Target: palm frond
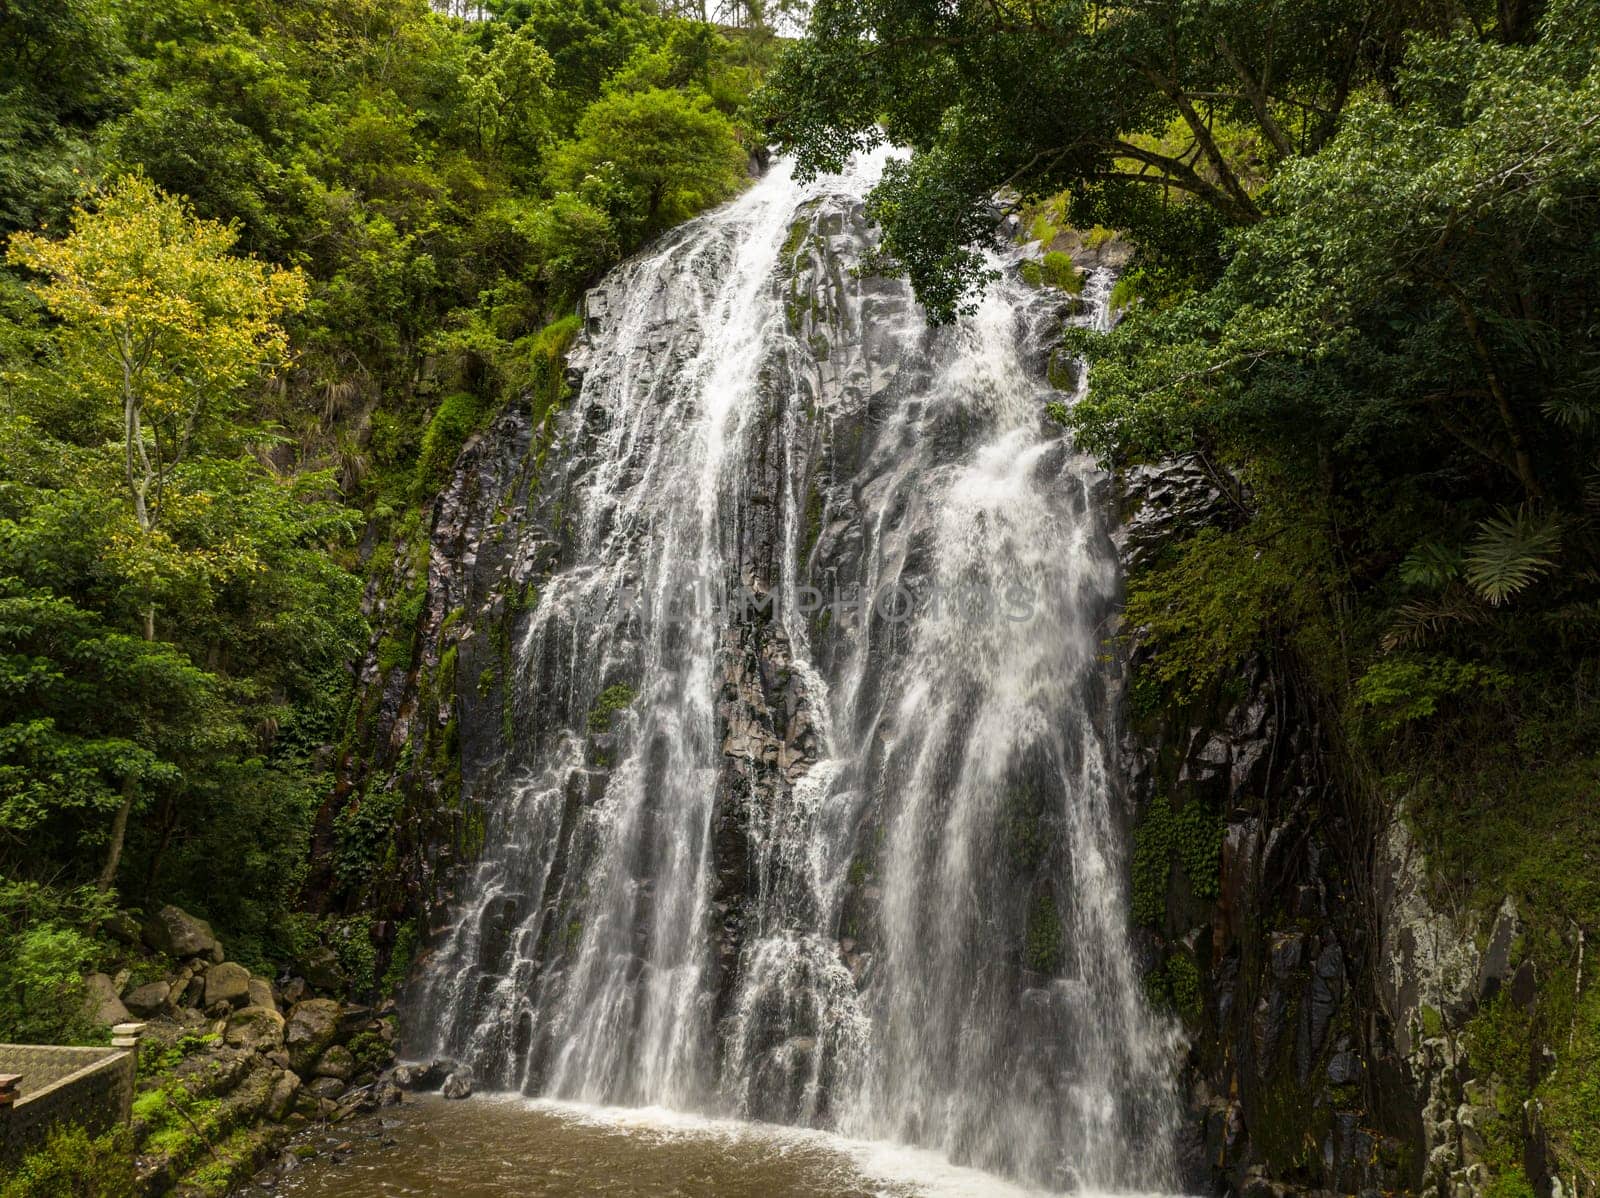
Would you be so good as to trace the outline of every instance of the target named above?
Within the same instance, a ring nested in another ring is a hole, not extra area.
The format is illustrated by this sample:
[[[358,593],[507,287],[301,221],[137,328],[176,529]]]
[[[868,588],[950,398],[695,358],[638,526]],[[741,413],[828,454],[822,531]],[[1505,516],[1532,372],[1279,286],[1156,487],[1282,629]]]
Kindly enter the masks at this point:
[[[1573,431],[1583,431],[1592,426],[1600,416],[1600,411],[1596,408],[1592,394],[1578,391],[1569,391],[1551,396],[1541,406],[1542,413],[1556,424]]]
[[[1490,615],[1478,598],[1458,587],[1453,587],[1440,597],[1414,600],[1403,605],[1396,612],[1392,623],[1382,638],[1382,647],[1387,652],[1418,648],[1439,638],[1452,628],[1461,625],[1482,625],[1488,621]]]
[[[1553,566],[1561,545],[1561,522],[1558,516],[1540,516],[1524,508],[1515,512],[1503,509],[1499,516],[1482,522],[1466,563],[1466,580],[1486,601],[1498,606],[1530,585]]]

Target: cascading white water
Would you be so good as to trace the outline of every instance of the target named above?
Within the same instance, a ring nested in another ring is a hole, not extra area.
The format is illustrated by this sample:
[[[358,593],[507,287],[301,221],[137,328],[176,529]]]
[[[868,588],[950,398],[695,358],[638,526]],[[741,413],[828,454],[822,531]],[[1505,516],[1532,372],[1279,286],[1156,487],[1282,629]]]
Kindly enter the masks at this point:
[[[517,645],[516,783],[488,796],[488,843],[459,910],[409,999],[418,1018],[411,1049],[465,1061],[483,1083],[583,1101],[722,1111],[937,1147],[953,1159],[1038,1182],[1097,1189],[1171,1187],[1173,1032],[1144,1008],[1130,950],[1103,635],[1117,583],[1093,466],[1043,423],[1042,350],[1063,318],[1064,296],[1003,281],[956,327],[931,332],[904,285],[853,272],[872,239],[860,209],[882,157],[803,186],[781,164],[735,202],[690,224],[614,274],[591,302],[583,384],[564,431],[553,534],[564,545]],[[1073,320],[1103,319],[1109,278],[1094,275]],[[741,586],[744,602],[707,602]]]

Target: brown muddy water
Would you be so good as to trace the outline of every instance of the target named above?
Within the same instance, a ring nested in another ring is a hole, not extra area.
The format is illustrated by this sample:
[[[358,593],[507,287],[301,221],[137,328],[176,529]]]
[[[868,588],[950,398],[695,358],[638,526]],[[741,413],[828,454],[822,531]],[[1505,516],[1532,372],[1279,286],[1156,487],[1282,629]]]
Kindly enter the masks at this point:
[[[934,1153],[891,1145],[849,1141],[815,1131],[700,1118],[671,1112],[590,1108],[490,1095],[454,1102],[423,1094],[381,1114],[318,1131],[300,1143],[318,1152],[288,1173],[266,1174],[245,1192],[251,1198],[637,1198],[1019,1198],[1036,1193],[979,1172],[950,1165]]]

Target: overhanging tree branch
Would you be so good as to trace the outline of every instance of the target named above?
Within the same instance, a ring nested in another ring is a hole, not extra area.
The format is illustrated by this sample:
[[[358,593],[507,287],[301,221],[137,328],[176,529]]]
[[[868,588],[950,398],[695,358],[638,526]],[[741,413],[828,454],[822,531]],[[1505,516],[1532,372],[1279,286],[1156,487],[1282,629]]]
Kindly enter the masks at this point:
[[[1263,131],[1281,155],[1286,158],[1294,155],[1293,146],[1287,134],[1271,112],[1269,101],[1263,86],[1252,74],[1244,62],[1233,49],[1224,35],[1218,34],[1216,41],[1217,48],[1237,76]]]

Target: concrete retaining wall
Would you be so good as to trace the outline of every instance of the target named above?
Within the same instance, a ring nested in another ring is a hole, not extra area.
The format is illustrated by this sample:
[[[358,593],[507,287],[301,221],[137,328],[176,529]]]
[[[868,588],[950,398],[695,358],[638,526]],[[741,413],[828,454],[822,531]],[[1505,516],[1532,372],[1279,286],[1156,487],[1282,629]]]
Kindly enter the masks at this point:
[[[95,1136],[130,1118],[135,1078],[136,1054],[128,1049],[0,1044],[0,1075],[21,1074],[20,1097],[11,1107],[0,1106],[0,1165],[11,1165],[43,1145],[54,1127],[65,1124],[81,1125]]]

